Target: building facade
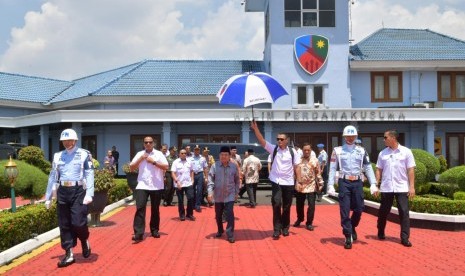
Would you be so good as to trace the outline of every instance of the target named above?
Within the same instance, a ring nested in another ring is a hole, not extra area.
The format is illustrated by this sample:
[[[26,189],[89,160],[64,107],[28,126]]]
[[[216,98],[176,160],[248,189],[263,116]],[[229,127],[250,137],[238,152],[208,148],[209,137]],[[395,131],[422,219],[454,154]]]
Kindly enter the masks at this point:
[[[313,144],[324,143],[330,150],[341,143],[341,131],[348,123],[358,127],[359,135],[373,160],[384,146],[383,134],[386,129],[396,128],[401,134],[400,141],[408,147],[424,149],[436,155],[444,155],[451,167],[465,163],[465,50],[465,42],[429,30],[407,29],[381,29],[354,45],[350,44],[349,25],[350,1],[323,0],[247,0],[244,6],[246,12],[260,12],[264,13],[265,43],[263,60],[252,61],[244,60],[231,61],[225,60],[147,60],[72,81],[54,80],[0,72],[0,143],[13,141],[40,146],[48,159],[60,148],[59,133],[65,128],[71,127],[78,131],[80,145],[90,150],[98,160],[103,160],[106,151],[115,145],[120,153],[120,165],[129,160],[142,146],[143,136],[152,135],[157,143],[180,146],[189,142],[256,142],[256,138],[250,131],[251,109],[220,105],[215,95],[229,76],[252,71],[265,71],[274,76],[289,93],[272,104],[264,104],[254,107],[255,120],[259,121],[266,139],[271,141],[277,132],[287,132],[295,143],[309,142]]]

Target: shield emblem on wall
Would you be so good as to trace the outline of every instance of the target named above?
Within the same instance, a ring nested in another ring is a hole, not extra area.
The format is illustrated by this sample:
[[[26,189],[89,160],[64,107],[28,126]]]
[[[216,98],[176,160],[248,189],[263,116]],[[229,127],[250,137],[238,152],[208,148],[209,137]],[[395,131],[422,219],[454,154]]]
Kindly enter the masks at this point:
[[[323,66],[327,59],[329,46],[329,42],[327,38],[322,36],[316,35],[306,35],[295,38],[294,48],[296,59],[303,70],[312,75],[319,71]]]

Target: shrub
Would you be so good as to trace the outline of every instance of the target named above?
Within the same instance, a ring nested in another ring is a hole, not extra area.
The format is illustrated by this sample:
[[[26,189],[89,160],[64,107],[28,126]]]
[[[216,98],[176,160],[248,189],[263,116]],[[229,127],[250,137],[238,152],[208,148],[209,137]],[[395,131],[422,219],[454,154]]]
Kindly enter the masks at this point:
[[[128,163],[123,164],[122,168],[124,173],[126,174],[133,173],[138,173],[138,169],[136,168],[135,170],[131,171],[130,167],[129,163],[130,165],[130,162],[126,162]]]
[[[427,182],[426,180],[427,174],[427,169],[425,165],[421,162],[417,160],[415,160],[416,164],[415,171],[415,189],[417,190],[418,185],[419,185],[423,184]]]
[[[432,183],[430,182],[426,183],[424,183],[416,185],[415,186],[415,191],[417,195],[421,195],[431,193],[431,191]]]
[[[57,226],[56,204],[54,203],[48,211],[43,204],[30,205],[19,207],[15,213],[12,213],[8,211],[4,211],[0,212],[0,251],[3,251],[13,246],[29,239],[39,234],[49,231]]]
[[[17,160],[15,162],[17,166],[19,174],[14,184],[16,196],[21,196],[27,199],[38,199],[42,198],[45,193],[48,181],[48,176],[42,171],[38,168],[23,161]],[[10,197],[10,184],[8,178],[7,180],[2,172],[0,175],[0,197]],[[5,161],[0,161],[0,168],[4,168],[5,163],[6,165],[7,160],[3,160]]]
[[[93,158],[92,157],[92,161],[94,169],[98,169],[100,168],[100,164],[98,160]]]
[[[458,184],[458,174],[464,171],[465,171],[465,166],[461,165],[463,166],[457,166],[447,170],[440,175],[439,180],[440,183],[451,183]]]
[[[440,168],[439,173],[442,173],[447,170],[447,166],[448,167],[446,158],[442,155],[440,155],[439,157],[438,155],[438,160],[440,164]]]
[[[416,163],[418,160],[426,166],[426,182],[431,181],[435,179],[435,175],[439,172],[440,168],[440,163],[438,159],[431,154],[426,151],[419,149],[412,149],[412,152],[415,158]]]
[[[453,198],[453,194],[458,191],[459,191],[459,188],[457,184],[445,183],[435,183],[431,182],[428,184],[431,184],[430,189],[428,193],[433,194],[435,194],[445,196],[449,198]]]
[[[465,215],[465,200],[436,199],[434,198],[424,198],[417,196],[413,198],[414,199],[409,201],[410,210],[415,212],[436,214],[453,215]],[[363,187],[365,199],[376,202],[380,202],[380,196],[377,197],[371,196],[369,188]],[[396,206],[395,200],[393,205]]]
[[[115,183],[116,183],[115,187],[111,188],[109,191],[108,203],[106,204],[111,204],[120,200],[127,197],[132,194],[132,192],[127,184],[127,183],[126,179],[115,179]]]
[[[459,188],[460,191],[465,191],[465,171],[461,171],[463,172],[459,172],[457,176],[457,184]]]
[[[459,192],[455,192],[453,195],[453,199],[456,200],[465,200],[465,192],[463,191],[457,191]]]
[[[94,170],[94,191],[96,192],[103,191],[107,191],[114,187],[115,185],[113,172],[107,169],[104,169],[100,170]]]
[[[48,175],[50,173],[51,167],[51,163],[47,160],[45,159],[44,154],[44,153],[41,148],[34,146],[28,146],[21,149],[18,156],[18,160],[21,160],[38,168]]]

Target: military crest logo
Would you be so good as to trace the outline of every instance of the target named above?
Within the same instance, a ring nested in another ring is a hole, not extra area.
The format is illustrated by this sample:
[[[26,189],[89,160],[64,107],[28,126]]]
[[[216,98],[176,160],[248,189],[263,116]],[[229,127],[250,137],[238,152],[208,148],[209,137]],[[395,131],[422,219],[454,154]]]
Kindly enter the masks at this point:
[[[328,54],[329,44],[329,40],[325,37],[317,35],[306,35],[295,38],[294,50],[297,61],[304,71],[311,75],[316,73],[323,67],[326,62]]]

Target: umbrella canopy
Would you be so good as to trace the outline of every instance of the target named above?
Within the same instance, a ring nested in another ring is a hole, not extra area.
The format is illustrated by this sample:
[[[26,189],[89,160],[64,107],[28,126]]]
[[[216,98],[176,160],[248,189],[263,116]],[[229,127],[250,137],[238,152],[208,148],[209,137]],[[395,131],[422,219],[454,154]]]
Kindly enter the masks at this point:
[[[235,75],[227,80],[219,91],[216,96],[219,100],[219,104],[231,104],[246,107],[261,103],[273,103],[280,97],[284,95],[288,95],[287,91],[283,87],[283,86],[270,75],[262,72],[256,72],[254,73],[246,73],[239,75]]]

